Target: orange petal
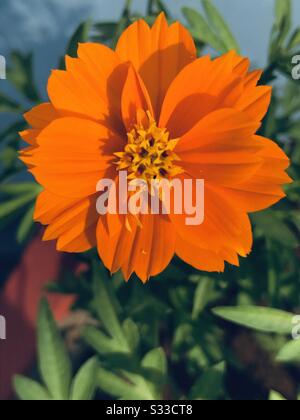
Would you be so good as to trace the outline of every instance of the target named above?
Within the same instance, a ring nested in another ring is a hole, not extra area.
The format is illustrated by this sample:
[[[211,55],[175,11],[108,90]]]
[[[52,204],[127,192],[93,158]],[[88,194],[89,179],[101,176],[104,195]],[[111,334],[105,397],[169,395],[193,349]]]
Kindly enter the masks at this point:
[[[97,184],[102,177],[108,177],[104,174],[109,170],[115,171],[112,164],[114,157],[112,153],[121,150],[124,145],[124,141],[115,133],[100,124],[87,120],[76,118],[62,118],[56,120],[43,130],[40,134],[37,139],[38,148],[32,152],[32,156],[28,160],[30,164],[35,166],[31,171],[37,180],[45,189],[54,194],[60,195],[71,198],[80,198],[95,194]]]
[[[269,87],[255,87],[261,75],[260,71],[248,73],[250,63],[248,59],[239,56],[232,51],[214,60],[207,56],[201,58],[195,61],[184,68],[175,79],[171,85],[168,91],[163,104],[160,121],[160,126],[167,127],[173,137],[180,137],[192,128],[199,120],[212,111],[222,108],[230,107],[245,111],[250,117],[256,121],[261,121],[268,108],[271,92]],[[184,114],[184,119],[179,118]]]
[[[220,100],[223,91],[230,87],[239,78],[233,71],[233,61],[231,56],[225,56],[215,60],[211,60],[210,56],[205,56],[196,60],[184,68],[174,80],[169,89],[163,104],[160,120],[160,126],[167,127],[170,131],[172,136],[176,138],[183,134],[192,128],[195,122],[195,118],[189,118],[183,121],[173,116],[173,113],[177,114],[176,110],[183,107],[183,103],[190,97],[198,98],[198,100],[204,99],[196,105],[199,113],[198,120],[218,107],[226,107]],[[212,104],[210,98],[215,98],[215,102]],[[184,112],[188,115],[188,109]],[[193,113],[197,112],[193,110]]]
[[[188,240],[181,237],[177,236],[176,241],[176,255],[180,258],[185,262],[195,268],[199,270],[210,272],[223,272],[225,267],[224,260],[221,256],[216,253],[215,252],[203,249],[196,245],[189,242]]]
[[[58,240],[57,249],[66,252],[84,252],[90,249],[96,245],[96,225],[99,216],[96,211],[96,201],[95,197],[79,200],[69,199],[55,195],[44,190],[38,197],[36,205],[34,219],[44,224],[51,225],[45,230],[44,240]]]
[[[134,68],[130,64],[128,71],[128,75],[123,89],[122,96],[122,114],[124,125],[129,133],[137,122],[138,111],[150,111],[153,116],[153,111],[151,101],[149,95],[145,86],[142,80]]]
[[[268,110],[271,100],[272,91],[272,87],[266,86],[255,86],[246,89],[235,105],[236,109],[243,111],[251,118],[256,121],[262,121]]]
[[[238,150],[234,152],[208,153],[182,153],[180,156],[181,160],[180,165],[187,173],[194,177],[208,181],[214,182],[218,184],[231,186],[240,184],[250,179],[259,169],[262,165],[263,161],[258,154],[242,152]]]
[[[185,135],[180,140],[176,148],[176,152],[178,153],[196,150],[206,152],[229,151],[242,150],[245,146],[247,149],[250,147],[249,140],[261,125],[257,122],[253,122],[245,113],[231,109],[222,109],[209,114],[209,115],[204,118]],[[251,138],[251,142],[253,145],[253,150],[257,149],[258,147]]]
[[[112,125],[116,129],[121,129],[121,117],[120,113],[121,103],[121,93],[127,72],[126,66],[122,66],[120,61],[115,53],[108,48],[102,45],[86,43],[80,45],[78,52],[80,58],[74,59],[66,56],[66,63],[67,71],[56,70],[52,72],[48,84],[48,92],[50,100],[56,109],[64,115],[72,115],[74,114]]]
[[[174,255],[175,245],[175,238],[174,231],[170,222],[166,217],[150,215],[141,216],[140,223],[137,223],[133,216],[128,216],[128,222],[130,226],[130,231],[126,223],[126,217],[122,217],[123,223],[119,228],[118,232],[113,235],[109,235],[106,223],[104,217],[99,220],[97,232],[98,248],[99,254],[105,265],[110,271],[115,272],[122,268],[124,276],[127,281],[134,272],[144,282],[148,281],[150,277],[158,274],[165,269]]]
[[[285,172],[289,165],[289,159],[278,145],[270,140],[259,136],[255,136],[256,141],[259,141],[263,147],[258,154],[263,160],[263,163],[259,170],[247,181],[235,187],[226,189],[226,193],[234,205],[244,211],[251,212],[262,210],[274,204],[284,197],[286,196],[282,189],[282,185],[292,182],[291,178]]]
[[[51,103],[44,103],[42,104],[37,106],[28,112],[24,114],[24,118],[25,118],[29,125],[36,129],[41,129],[43,128],[48,124],[55,119],[59,117],[59,115]]]
[[[27,143],[32,146],[35,146],[36,144],[36,139],[38,135],[39,135],[41,130],[29,129],[30,130],[25,130],[21,132],[19,132],[20,137]]]
[[[168,89],[172,81],[182,69],[196,58],[196,50],[194,42],[191,36],[185,28],[180,23],[175,23],[169,26],[163,13],[157,19],[152,29],[142,20],[136,22],[127,29],[122,35],[117,45],[116,50],[122,61],[130,61],[140,74],[150,95],[154,109],[156,118],[158,118],[163,100]]]
[[[42,129],[55,119],[60,117],[59,113],[55,109],[51,103],[44,103],[35,107],[28,112],[23,115],[25,119],[33,128],[19,133],[22,139],[27,143],[33,146],[36,144],[36,139]]]
[[[172,214],[170,218],[173,224],[177,235],[202,249],[212,251],[220,255],[222,251],[225,247],[234,250],[238,255],[245,256],[250,252],[252,245],[252,236],[250,223],[247,215],[236,208],[228,199],[222,189],[214,186],[206,182],[205,187],[205,218],[203,224],[198,226],[188,226],[186,220],[187,216],[184,214],[180,215]]]

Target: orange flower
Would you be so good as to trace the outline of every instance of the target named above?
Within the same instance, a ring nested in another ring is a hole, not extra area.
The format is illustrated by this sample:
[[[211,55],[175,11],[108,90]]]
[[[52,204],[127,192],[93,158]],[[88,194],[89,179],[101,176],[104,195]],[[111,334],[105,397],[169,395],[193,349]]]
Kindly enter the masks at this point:
[[[135,272],[143,282],[163,271],[175,254],[196,269],[223,272],[225,262],[239,266],[239,256],[247,257],[252,247],[252,234],[248,213],[264,209],[280,200],[284,196],[282,185],[291,181],[285,171],[289,165],[289,160],[281,149],[273,142],[256,134],[268,109],[271,96],[271,87],[257,86],[262,71],[249,71],[250,61],[232,51],[214,60],[207,56],[197,59],[193,39],[182,25],[174,22],[170,27],[162,13],[151,28],[142,20],[135,23],[122,34],[115,51],[101,45],[89,43],[79,45],[77,59],[66,57],[66,71],[53,71],[48,84],[49,102],[36,107],[24,116],[32,128],[20,134],[30,146],[21,153],[21,157],[37,181],[44,189],[37,201],[34,219],[47,226],[44,240],[57,240],[57,250],[69,252],[83,252],[97,245],[100,257],[111,273],[121,269],[126,280]],[[121,168],[126,168],[129,174],[149,180],[153,177],[205,179],[205,222],[198,226],[186,226],[184,215],[143,215],[139,217],[116,215],[99,216],[96,210],[96,183],[102,178],[116,179]],[[153,147],[160,151],[160,161],[153,164]],[[151,158],[142,164],[143,158],[149,154]]]

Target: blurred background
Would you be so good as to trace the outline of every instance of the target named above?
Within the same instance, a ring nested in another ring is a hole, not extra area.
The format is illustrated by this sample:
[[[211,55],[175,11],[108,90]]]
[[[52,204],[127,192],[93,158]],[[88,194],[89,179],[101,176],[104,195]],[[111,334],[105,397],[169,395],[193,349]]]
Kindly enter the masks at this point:
[[[26,127],[21,115],[34,105],[46,99],[46,86],[51,69],[63,67],[63,54],[75,55],[77,43],[92,40],[113,46],[121,31],[138,17],[145,16],[150,22],[163,9],[170,20],[179,19],[192,31],[200,54],[209,53],[215,56],[234,48],[250,58],[254,67],[265,68],[263,83],[274,85],[273,102],[260,133],[277,141],[292,159],[291,176],[297,181],[287,189],[287,198],[271,209],[253,216],[255,243],[253,254],[239,269],[228,268],[224,275],[204,275],[175,260],[168,271],[143,288],[135,279],[126,287],[118,276],[104,285],[119,303],[113,307],[120,322],[129,318],[140,331],[140,353],[128,356],[140,375],[141,354],[159,345],[163,347],[170,371],[167,389],[161,390],[163,397],[202,399],[242,399],[297,398],[300,384],[300,348],[290,344],[289,322],[300,310],[299,230],[300,226],[299,206],[300,142],[300,82],[291,79],[292,57],[300,52],[300,2],[285,0],[210,0],[218,23],[214,26],[202,0],[64,0],[0,0],[0,52],[7,60],[7,80],[0,81],[0,315],[6,315],[8,327],[7,341],[0,341],[0,399],[13,398],[12,380],[13,374],[29,372],[30,376],[40,380],[35,361],[36,348],[35,337],[37,310],[40,297],[46,293],[50,302],[53,314],[63,332],[76,369],[91,355],[100,353],[107,371],[118,373],[123,364],[96,345],[91,330],[82,346],[79,330],[82,326],[98,324],[108,313],[98,313],[93,299],[95,274],[90,266],[96,255],[73,256],[56,253],[55,244],[41,242],[42,229],[32,223],[34,202],[39,190],[17,158],[17,152],[22,146],[17,133]],[[278,313],[265,313],[261,318],[243,321],[243,312],[230,316],[230,324],[212,315],[212,308],[225,305],[239,308],[245,305],[268,307],[285,311],[286,328],[278,327]],[[110,391],[105,380],[98,380],[98,397],[125,397]],[[212,44],[207,34],[211,30],[217,41]],[[280,363],[275,357],[281,353]],[[266,327],[266,318],[271,322]]]
[[[34,68],[37,82],[44,96],[46,81],[49,75],[49,70],[56,67],[58,58],[64,53],[69,39],[81,22],[90,19],[97,21],[113,21],[119,18],[124,6],[124,0],[84,0],[66,0],[62,3],[58,0],[3,0],[0,6],[0,53],[6,56],[11,50],[16,49],[25,52],[34,51]],[[227,21],[233,33],[238,40],[243,54],[250,57],[253,63],[259,66],[265,66],[268,59],[268,52],[269,36],[274,20],[274,0],[247,0],[242,2],[237,0],[216,0],[214,3]],[[200,0],[168,0],[164,2],[171,12],[174,18],[182,18],[182,7],[193,7],[201,10]],[[133,0],[132,9],[144,15],[146,12],[147,0]],[[298,0],[293,0],[294,9],[293,16],[293,27],[297,25],[300,14],[300,4]]]

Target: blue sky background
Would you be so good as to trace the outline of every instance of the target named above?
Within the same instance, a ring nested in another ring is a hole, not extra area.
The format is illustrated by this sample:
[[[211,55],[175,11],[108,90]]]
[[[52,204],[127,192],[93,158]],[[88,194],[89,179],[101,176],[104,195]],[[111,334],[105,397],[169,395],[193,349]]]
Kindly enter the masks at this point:
[[[118,18],[125,0],[0,0],[0,54],[7,55],[11,49],[19,49],[25,51],[33,50],[35,54],[35,69],[36,77],[41,88],[44,89],[50,69],[56,67],[58,58],[64,53],[67,41],[70,36],[81,21],[90,18],[96,21],[104,21]],[[263,66],[267,58],[267,48],[274,15],[274,0],[214,0],[215,4],[223,14],[241,45],[243,53],[251,58],[253,62],[259,66]],[[200,10],[200,0],[166,0],[165,3],[176,17],[181,17],[180,11],[183,6],[195,7]],[[294,24],[300,24],[300,0],[294,0]],[[145,11],[146,0],[134,0],[134,9],[141,12]]]

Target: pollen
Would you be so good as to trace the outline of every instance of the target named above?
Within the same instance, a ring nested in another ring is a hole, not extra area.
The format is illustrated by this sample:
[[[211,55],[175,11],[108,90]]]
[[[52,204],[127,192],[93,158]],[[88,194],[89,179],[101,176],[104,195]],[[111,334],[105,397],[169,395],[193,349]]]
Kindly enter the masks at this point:
[[[142,179],[148,182],[154,180],[167,179],[171,179],[184,172],[176,163],[180,160],[174,151],[179,139],[171,139],[168,131],[164,128],[159,128],[156,123],[150,112],[147,112],[144,122],[136,125],[127,135],[128,141],[123,152],[115,153],[115,156],[119,159],[116,163],[118,170],[123,171],[127,171],[128,175],[128,179]]]

